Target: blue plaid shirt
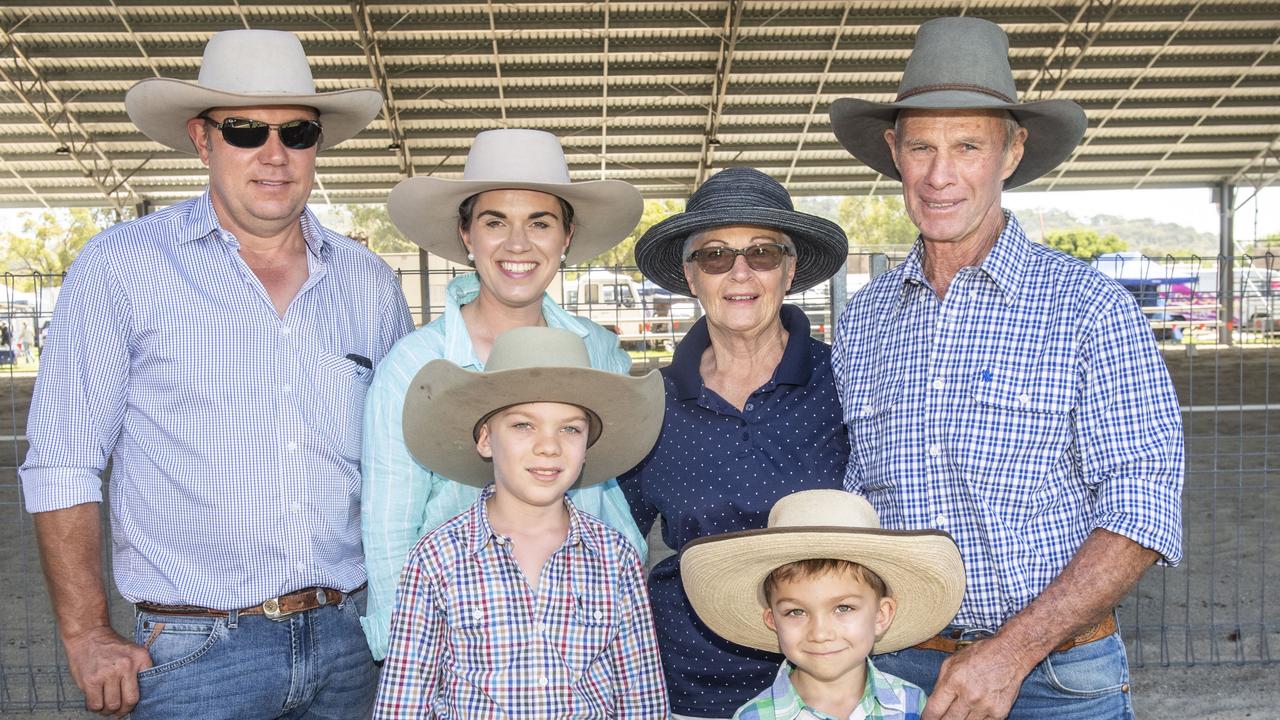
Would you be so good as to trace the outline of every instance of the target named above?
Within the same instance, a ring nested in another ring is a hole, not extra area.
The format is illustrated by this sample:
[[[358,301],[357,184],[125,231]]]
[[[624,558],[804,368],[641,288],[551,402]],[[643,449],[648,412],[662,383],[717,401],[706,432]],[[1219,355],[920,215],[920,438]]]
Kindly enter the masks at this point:
[[[902,265],[874,280],[851,299],[839,322],[832,358],[851,445],[845,488],[867,496],[887,529],[945,529],[956,539],[965,562],[968,585],[955,624],[995,629],[1027,605],[1058,575],[1091,531],[1101,528],[1126,536],[1175,565],[1181,558],[1181,493],[1184,466],[1182,426],[1177,399],[1148,324],[1129,292],[1083,263],[1029,240],[1013,215],[981,266],[961,269],[941,301],[923,275],[920,240]]]
[[[919,720],[928,699],[921,688],[896,676],[881,672],[868,657],[866,661],[866,678],[860,693],[858,703],[847,718],[835,718],[808,705],[800,696],[790,679],[795,667],[788,661],[784,661],[777,672],[773,684],[735,712],[732,720]],[[859,688],[850,688],[850,693],[859,692]]]
[[[662,669],[639,554],[621,534],[576,507],[566,496],[570,524],[565,543],[544,563],[537,593],[532,592],[514,556],[511,539],[496,533],[488,521],[486,501],[495,491],[491,484],[468,509],[425,536],[412,550],[400,582],[374,718],[500,718],[518,720],[609,718],[644,720],[666,719],[668,711]]]
[[[300,217],[310,274],[281,318],[262,284],[240,257],[237,239],[220,227],[207,194],[106,230],[90,241],[71,268],[56,304],[27,425],[30,449],[21,471],[27,511],[42,512],[103,500],[101,474],[109,460],[113,563],[118,589],[128,600],[229,609],[246,607],[299,588],[317,585],[349,590],[365,582],[359,522],[361,420],[364,396],[373,371],[346,356],[356,353],[374,365],[413,325],[397,279],[385,262],[350,239],[324,229],[308,209]]]

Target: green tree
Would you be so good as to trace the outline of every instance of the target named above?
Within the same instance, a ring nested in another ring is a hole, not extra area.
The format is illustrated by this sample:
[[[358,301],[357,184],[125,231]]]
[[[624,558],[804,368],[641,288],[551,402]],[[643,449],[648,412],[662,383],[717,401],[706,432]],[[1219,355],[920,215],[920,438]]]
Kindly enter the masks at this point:
[[[839,224],[846,230],[852,248],[897,248],[909,246],[915,241],[918,231],[906,213],[902,199],[897,196],[847,196],[840,204],[838,211]]]
[[[35,274],[59,276],[65,273],[89,239],[105,228],[115,223],[116,219],[111,211],[94,208],[72,208],[42,211],[38,216],[25,215],[21,233],[4,232],[5,268],[16,274]],[[34,279],[21,278],[17,280],[18,288],[29,292],[35,285]]]
[[[1122,251],[1127,249],[1127,244],[1115,235],[1101,235],[1097,232],[1092,230],[1068,230],[1050,232],[1045,235],[1044,244],[1078,258],[1085,260],[1090,260],[1102,254]]]
[[[629,236],[620,243],[609,250],[589,260],[586,265],[599,267],[636,266],[634,248],[637,241],[648,228],[668,217],[683,210],[685,202],[676,200],[645,200],[643,213],[639,223]],[[639,272],[632,272],[635,278],[640,279]]]
[[[405,238],[391,220],[385,204],[347,204],[340,209],[339,214],[344,215],[349,219],[351,228],[349,234],[354,237],[358,236],[366,239],[370,249],[377,253],[393,253],[416,252],[419,247]]]

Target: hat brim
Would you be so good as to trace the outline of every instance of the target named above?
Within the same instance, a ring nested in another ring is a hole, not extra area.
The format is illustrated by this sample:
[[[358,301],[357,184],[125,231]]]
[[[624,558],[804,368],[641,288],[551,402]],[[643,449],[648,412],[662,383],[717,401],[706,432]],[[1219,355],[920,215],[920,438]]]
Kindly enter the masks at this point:
[[[314,107],[317,111],[323,128],[320,149],[332,147],[356,135],[367,126],[381,111],[383,97],[375,90],[366,88],[307,94],[247,94],[209,89],[192,82],[169,78],[148,78],[135,84],[126,94],[126,109],[131,120],[147,137],[174,150],[193,155],[197,152],[187,132],[188,121],[207,109],[215,107],[253,107],[291,105]]]
[[[686,594],[702,622],[723,638],[740,645],[776,653],[780,651],[776,634],[763,623],[764,602],[762,584],[769,573],[785,564],[808,559],[827,558],[847,560],[864,566],[881,577],[898,604],[892,626],[874,644],[873,653],[889,652],[912,646],[941,631],[956,615],[965,591],[964,567],[958,548],[947,533],[935,530],[907,531],[841,527],[786,527],[739,532],[698,539],[686,545],[680,556],[680,572]]]
[[[1022,160],[1004,184],[1006,190],[1032,182],[1055,168],[1075,150],[1088,126],[1087,116],[1077,103],[1065,100],[1050,100],[1021,104],[1000,102],[985,94],[953,90],[925,93],[896,103],[877,103],[854,98],[840,98],[831,105],[830,114],[833,132],[848,152],[874,170],[895,180],[902,180],[884,137],[885,130],[893,128],[898,112],[908,109],[935,109],[1007,110],[1028,132]]]
[[[796,251],[796,271],[788,294],[803,292],[830,278],[846,264],[849,247],[845,233],[837,224],[827,219],[805,213],[768,208],[720,206],[714,209],[679,213],[651,226],[637,242],[634,252],[638,268],[644,276],[666,290],[686,296],[693,296],[684,274],[683,246],[689,235],[712,228],[741,225],[765,227],[786,233],[794,243]]]
[[[388,199],[389,216],[404,236],[430,253],[461,264],[467,264],[467,252],[458,233],[458,207],[467,197],[490,190],[509,189],[533,190],[556,196],[568,202],[574,209],[574,230],[564,263],[571,265],[585,262],[617,245],[635,229],[643,212],[643,197],[634,186],[619,180],[601,180],[572,183],[545,183],[510,181],[460,180],[430,177],[414,177],[403,180],[392,189]]]
[[[585,464],[574,487],[584,487],[603,482],[635,466],[650,452],[661,431],[665,407],[663,382],[657,370],[639,378],[587,368],[535,367],[485,373],[465,370],[445,360],[435,360],[425,365],[414,377],[406,397],[403,414],[404,437],[409,451],[419,463],[446,478],[480,488],[493,481],[493,464],[478,454],[473,433],[477,422],[494,411],[511,405],[539,402],[566,403],[586,408],[601,420],[601,434],[587,452]]]

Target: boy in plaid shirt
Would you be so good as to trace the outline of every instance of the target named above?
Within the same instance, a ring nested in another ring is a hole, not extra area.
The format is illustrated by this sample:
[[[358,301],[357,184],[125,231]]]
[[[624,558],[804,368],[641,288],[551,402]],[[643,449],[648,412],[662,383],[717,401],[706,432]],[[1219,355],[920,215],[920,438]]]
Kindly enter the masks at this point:
[[[636,378],[591,369],[586,347],[575,333],[553,328],[522,327],[498,336],[483,373],[466,371],[443,359],[430,362],[418,373],[406,400],[404,425],[409,449],[420,462],[445,476],[485,487],[477,503],[424,537],[410,553],[400,582],[374,718],[665,718],[669,710],[640,558],[623,535],[576,508],[565,494],[569,488],[603,481],[636,464],[652,447],[662,426],[664,395],[659,373]]]
[[[801,491],[780,499],[771,511],[767,529],[700,538],[688,544],[681,555],[682,578],[694,611],[711,630],[736,644],[786,655],[774,684],[735,712],[734,720],[919,720],[927,698],[921,688],[877,669],[868,655],[901,649],[933,636],[949,622],[964,595],[964,572],[958,549],[945,531],[881,531],[875,511],[865,499],[838,489]]]

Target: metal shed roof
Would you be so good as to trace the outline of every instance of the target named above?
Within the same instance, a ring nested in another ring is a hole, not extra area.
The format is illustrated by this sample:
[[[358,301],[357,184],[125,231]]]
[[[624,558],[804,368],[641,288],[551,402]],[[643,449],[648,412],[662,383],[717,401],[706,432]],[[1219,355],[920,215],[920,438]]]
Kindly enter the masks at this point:
[[[154,75],[195,79],[204,42],[216,31],[238,27],[289,29],[302,37],[321,91],[377,84],[387,98],[384,114],[357,137],[320,154],[315,202],[383,202],[390,187],[406,174],[456,176],[475,133],[494,127],[535,127],[558,133],[567,149],[574,179],[617,178],[634,183],[648,197],[683,197],[710,173],[728,166],[753,165],[773,174],[796,195],[837,195],[889,191],[896,185],[849,157],[831,134],[826,109],[839,96],[892,100],[918,24],[933,17],[964,14],[992,19],[1009,31],[1013,69],[1023,99],[1068,98],[1084,106],[1091,126],[1076,154],[1029,189],[1147,188],[1270,183],[1280,171],[1280,0],[1101,0],[1033,2],[1021,0],[839,2],[832,0],[646,2],[611,0],[576,2],[201,2],[9,0],[0,7],[0,207],[168,204],[199,191],[206,177],[198,160],[154,144],[129,123],[122,98],[132,82]]]

